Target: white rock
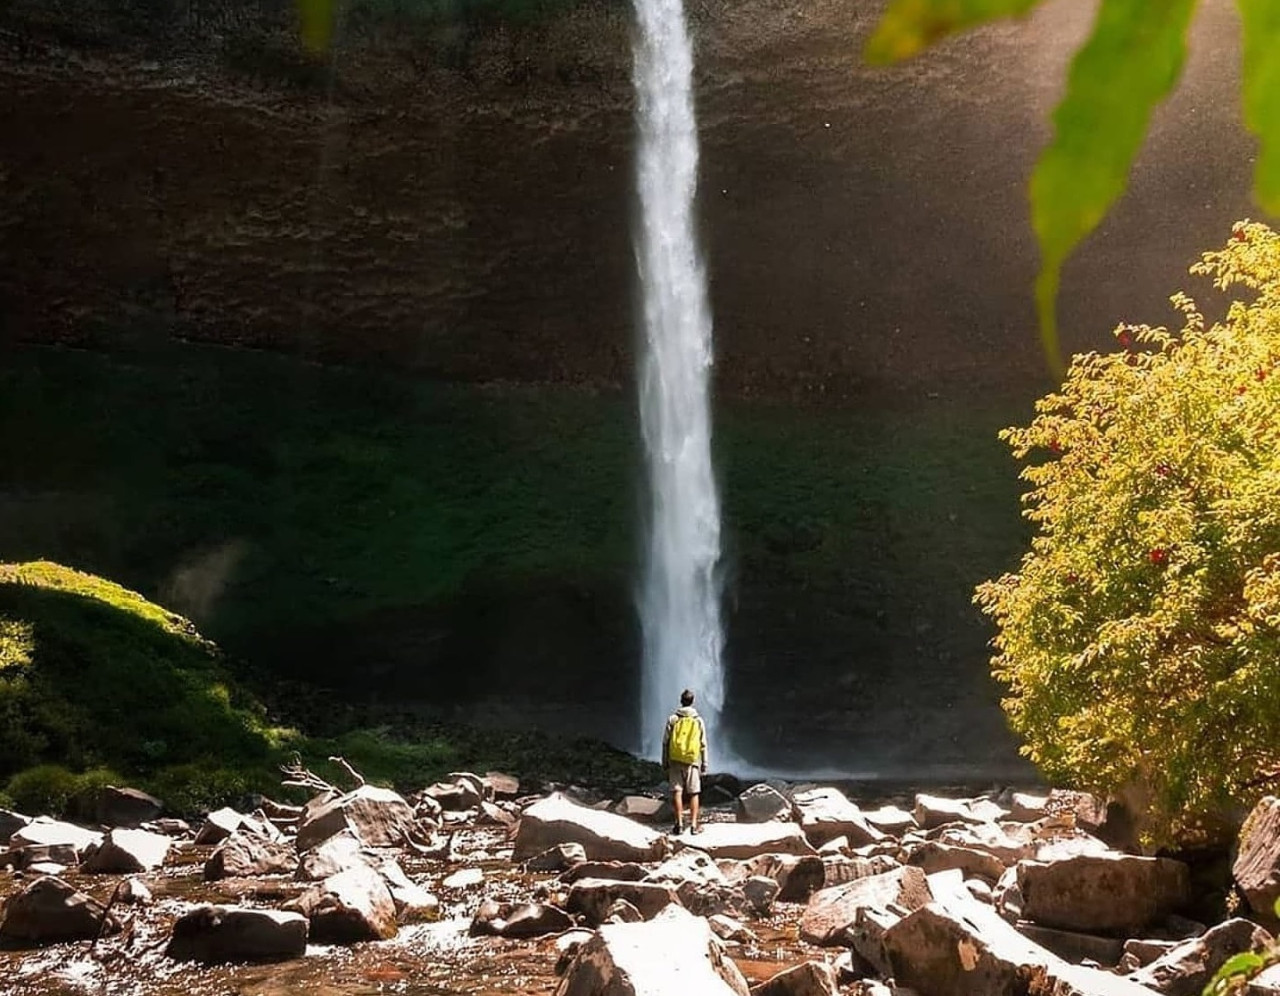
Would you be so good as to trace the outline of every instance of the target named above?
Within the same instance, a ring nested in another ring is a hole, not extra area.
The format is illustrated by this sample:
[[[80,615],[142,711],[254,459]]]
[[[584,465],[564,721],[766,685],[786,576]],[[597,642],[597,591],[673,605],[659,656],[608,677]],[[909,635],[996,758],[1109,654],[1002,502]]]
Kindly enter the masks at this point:
[[[26,847],[32,845],[44,845],[48,846],[69,845],[82,855],[89,847],[99,845],[103,839],[103,834],[76,825],[44,817],[37,817],[11,835],[9,843],[12,848]]]
[[[705,919],[696,918],[676,905],[646,923],[604,925],[591,940],[580,946],[557,991],[555,996],[751,996],[747,982],[726,953]]]
[[[758,824],[734,823],[704,823],[702,832],[689,838],[689,845],[717,859],[726,858],[747,859],[769,854],[814,855],[816,852],[799,826],[793,823],[770,822]]]
[[[457,890],[464,890],[473,888],[482,884],[485,879],[483,871],[478,868],[463,868],[453,873],[442,880],[440,884],[441,888]]]
[[[359,865],[332,877],[286,905],[284,910],[304,914],[310,921],[310,937],[321,943],[351,943],[392,938],[397,932],[395,904],[384,879],[369,866]]]
[[[118,828],[110,831],[102,843],[83,861],[83,869],[90,872],[109,873],[129,873],[150,871],[162,866],[171,846],[171,840],[167,836],[138,829],[124,829]]]
[[[391,790],[370,785],[363,785],[316,808],[305,810],[298,827],[297,844],[299,851],[305,851],[346,829],[365,845],[371,847],[389,847],[401,844],[414,824],[414,811],[400,795]]]
[[[796,793],[792,798],[794,812],[804,833],[813,844],[818,845],[837,837],[846,837],[852,847],[879,842],[887,835],[869,823],[860,808],[836,789],[827,787]]]
[[[658,861],[667,853],[669,846],[665,835],[629,819],[580,805],[559,794],[553,794],[529,807],[522,814],[514,845],[512,861],[521,862],[561,843],[579,843],[584,849],[589,860]]]

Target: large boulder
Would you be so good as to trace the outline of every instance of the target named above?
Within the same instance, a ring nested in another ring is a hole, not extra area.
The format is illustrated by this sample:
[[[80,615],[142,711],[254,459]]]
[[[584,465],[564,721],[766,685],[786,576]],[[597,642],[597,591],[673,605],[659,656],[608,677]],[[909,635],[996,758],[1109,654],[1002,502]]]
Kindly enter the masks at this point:
[[[778,900],[790,902],[807,902],[812,894],[826,885],[825,876],[826,865],[822,858],[812,855],[807,856],[768,854],[744,862],[744,871],[747,876],[760,875],[771,878],[779,884]]]
[[[513,800],[518,796],[520,789],[519,779],[513,776],[499,772],[489,771],[482,776],[482,780],[488,792],[493,798],[501,800]]]
[[[370,785],[363,785],[351,792],[327,801],[318,807],[305,809],[298,826],[297,845],[299,852],[308,850],[346,829],[367,847],[390,847],[402,844],[415,822],[414,810],[403,797],[391,790]]]
[[[299,856],[295,877],[303,881],[320,881],[347,870],[357,864],[369,864],[362,853],[364,845],[352,832],[344,829]]]
[[[586,851],[581,844],[574,842],[565,842],[551,847],[527,860],[525,870],[532,872],[560,872],[587,861]]]
[[[974,815],[968,803],[963,800],[956,800],[919,792],[915,797],[913,813],[916,822],[920,828],[927,831],[951,823],[979,823],[984,821]]]
[[[985,935],[969,920],[931,902],[887,929],[883,941],[895,982],[921,992],[951,996],[1026,996],[1033,971],[1049,954],[1040,955],[1030,941],[1014,940],[1005,935],[994,938]]]
[[[667,821],[673,819],[673,810],[668,800],[648,796],[628,795],[619,800],[611,809],[615,814],[635,820],[654,823]]]
[[[39,874],[41,866],[59,865],[63,868],[80,863],[81,855],[71,843],[61,844],[30,845],[7,852],[10,861],[18,867]],[[85,854],[91,853],[97,845],[90,845]],[[48,874],[60,874],[60,872],[44,872]]]
[[[906,912],[898,913],[868,905],[858,910],[856,922],[846,933],[845,938],[855,954],[881,976],[887,978],[892,976],[893,972],[884,947],[884,937],[888,930],[901,920]]]
[[[194,839],[194,843],[199,846],[216,845],[229,837],[233,833],[240,829],[247,817],[230,807],[224,807],[209,812]]]
[[[791,804],[787,798],[768,784],[759,783],[743,791],[736,799],[736,818],[739,822],[750,823],[759,823],[777,820],[787,820],[791,818]]]
[[[251,833],[238,831],[219,844],[204,865],[204,877],[208,882],[226,878],[235,878],[287,873],[295,870],[297,860],[293,847],[285,842],[270,840]]]
[[[227,962],[275,962],[303,957],[307,943],[309,926],[307,918],[298,913],[271,910],[204,906],[186,913],[176,921],[165,954],[171,959],[209,964]]]
[[[746,859],[768,854],[812,855],[817,853],[796,823],[771,822],[755,824],[725,822],[704,824],[700,834],[692,837],[689,845],[717,859],[727,858]]]
[[[162,865],[171,847],[171,840],[167,836],[138,829],[126,829],[116,828],[109,832],[102,843],[88,853],[82,864],[82,869],[91,872],[127,874],[154,870]]]
[[[1258,915],[1269,918],[1274,916],[1275,905],[1280,896],[1280,799],[1268,795],[1259,801],[1243,824],[1239,835],[1236,858],[1233,867],[1233,875],[1251,910]]]
[[[900,866],[896,860],[884,855],[879,855],[870,858],[858,857],[847,857],[840,855],[825,855],[821,858],[824,869],[824,887],[832,887],[886,872]]]
[[[800,935],[803,940],[820,945],[843,945],[847,931],[857,923],[859,910],[865,907],[896,908],[906,911],[917,910],[931,900],[931,895],[925,874],[920,868],[902,867],[895,870],[819,891],[812,896],[801,919]]]
[[[77,825],[45,817],[37,817],[11,834],[8,844],[14,849],[32,846],[49,846],[68,845],[73,848],[77,855],[81,855],[92,846],[98,846],[103,838],[102,833],[84,828]]]
[[[1049,796],[1031,793],[1015,792],[1010,798],[1009,814],[1007,819],[1014,822],[1029,823],[1042,819],[1049,814],[1048,806]]]
[[[598,925],[606,919],[610,908],[616,900],[622,899],[632,904],[646,920],[650,919],[670,904],[679,904],[678,892],[670,885],[659,882],[623,882],[600,879],[582,879],[572,884],[565,905],[569,912],[583,915],[589,924]]]
[[[751,996],[838,996],[836,973],[834,969],[826,963],[814,961],[806,961],[776,974],[766,981],[750,988]]]
[[[561,794],[554,794],[537,802],[523,812],[515,840],[512,861],[523,861],[561,843],[579,843],[584,849],[590,860],[658,861],[668,852],[668,841],[664,835],[627,818],[579,805]]]
[[[490,900],[482,903],[473,920],[469,931],[472,936],[483,936],[488,935],[522,939],[550,934],[559,934],[571,929],[575,924],[569,915],[556,907],[541,903],[505,904]]]
[[[1011,833],[995,823],[977,823],[973,824],[951,824],[936,829],[929,834],[932,842],[987,853],[1007,866],[1015,864],[1020,860],[1034,858],[1039,848],[1045,841],[1038,837],[1026,826],[1010,824]],[[1099,852],[1108,849],[1100,842],[1094,841]],[[1072,854],[1085,852],[1072,850]]]
[[[874,810],[863,811],[863,815],[869,824],[881,831],[892,836],[898,836],[918,828],[915,818],[913,813],[891,804],[886,804]]]
[[[1198,996],[1220,967],[1232,956],[1249,951],[1260,951],[1272,941],[1270,933],[1246,919],[1233,918],[1215,926],[1202,935],[1177,944],[1154,961],[1130,976],[1135,981],[1168,996]]]
[[[619,881],[640,881],[647,877],[650,871],[646,866],[633,862],[611,861],[584,861],[571,866],[559,875],[559,880],[567,885],[585,878],[598,878]]]
[[[479,777],[474,775],[454,776],[452,781],[436,783],[424,789],[422,795],[435,801],[444,811],[459,812],[479,807],[484,798],[485,789]]]
[[[399,922],[434,921],[440,917],[440,901],[436,896],[411,880],[394,859],[388,859],[378,866],[377,871],[382,877],[392,897],[395,907]]]
[[[300,913],[310,920],[310,937],[317,942],[345,944],[369,940],[389,939],[397,934],[396,912],[394,900],[383,877],[371,868],[360,865],[332,877],[285,905],[286,910]]]
[[[807,838],[816,846],[839,837],[846,837],[854,847],[875,843],[885,838],[886,834],[869,823],[860,808],[835,788],[817,788],[795,794],[792,800],[795,816]]]
[[[705,884],[726,885],[727,880],[719,865],[703,851],[687,848],[663,862],[646,874],[644,880],[678,886],[691,882]]]
[[[882,942],[896,983],[924,993],[952,996],[1027,996],[1028,992],[1048,996],[1150,996],[1150,990],[1114,974],[1069,964],[1018,933],[990,907],[974,899],[964,886],[960,872],[952,871],[929,877],[934,899],[887,929]]]
[[[39,944],[93,938],[101,934],[116,933],[121,929],[120,923],[96,900],[56,877],[45,876],[37,879],[7,900],[0,915],[0,938],[21,943]]]
[[[995,885],[1005,871],[1005,865],[1000,859],[985,851],[933,841],[927,841],[910,850],[906,863],[922,868],[927,875],[952,869],[960,869],[966,878],[978,878]]]
[[[19,813],[6,809],[0,808],[0,847],[7,845],[11,836],[16,832],[31,822],[31,818]]]
[[[742,893],[748,907],[758,916],[766,916],[772,911],[772,907],[780,892],[778,884],[774,879],[764,876],[751,876],[742,885]]]
[[[108,827],[131,829],[157,819],[163,811],[164,805],[162,801],[138,789],[109,786],[96,787],[74,801],[77,810],[85,819]]]
[[[1189,868],[1182,862],[1170,859],[1108,854],[1104,855],[1083,855],[1046,864],[1032,861],[1019,862],[1016,873],[1022,916],[1044,926],[1095,933],[1137,933],[1186,905],[1190,898]]]
[[[704,919],[696,918],[678,906],[671,906],[649,922],[605,925],[588,941],[579,946],[556,992],[556,996],[738,996],[751,996],[746,981]]]
[[[1088,962],[1107,967],[1117,966],[1123,956],[1125,942],[1116,938],[1040,926],[1029,921],[1019,920],[1013,924],[1019,933],[1034,943],[1067,961],[1078,964]]]

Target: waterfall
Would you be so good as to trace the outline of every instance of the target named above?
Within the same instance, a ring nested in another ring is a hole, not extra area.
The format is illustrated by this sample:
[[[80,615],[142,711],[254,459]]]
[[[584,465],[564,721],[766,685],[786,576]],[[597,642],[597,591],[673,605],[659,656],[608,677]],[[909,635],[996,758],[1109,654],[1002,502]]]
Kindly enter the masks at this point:
[[[712,326],[704,268],[696,238],[693,214],[697,186],[698,140],[692,89],[692,49],[681,0],[634,0],[638,23],[634,54],[634,81],[637,99],[637,183],[640,207],[635,244],[643,302],[644,347],[639,369],[639,401],[648,472],[648,528],[640,609],[644,645],[641,696],[642,751],[651,758],[659,755],[664,721],[677,704],[682,688],[692,688],[707,726],[713,760],[726,756],[717,734],[724,695],[718,564],[720,553],[720,509],[712,465],[708,377],[712,360]]]

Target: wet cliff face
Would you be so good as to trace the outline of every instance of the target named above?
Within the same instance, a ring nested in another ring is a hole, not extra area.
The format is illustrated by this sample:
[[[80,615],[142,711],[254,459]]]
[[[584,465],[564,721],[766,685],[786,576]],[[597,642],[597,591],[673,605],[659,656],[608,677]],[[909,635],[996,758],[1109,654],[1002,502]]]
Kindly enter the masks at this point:
[[[631,589],[634,567],[633,287],[629,14],[624,2],[588,0],[534,23],[444,23],[352,16],[327,63],[300,54],[286,0],[167,3],[10,0],[0,4],[0,329],[6,342],[90,344],[110,358],[27,351],[0,372],[0,558],[58,556],[172,601],[238,655],[281,673],[330,679],[389,701],[459,701],[468,717],[563,726],[632,742],[637,644]],[[1006,767],[1013,754],[985,668],[987,629],[969,603],[973,584],[1012,565],[1022,544],[1013,467],[993,438],[1047,387],[1028,293],[1037,263],[1023,193],[1069,55],[1088,27],[1089,5],[1053,0],[1031,20],[987,28],[893,71],[862,69],[856,53],[880,5],[836,0],[707,0],[693,5],[703,149],[702,217],[717,328],[718,459],[725,490],[731,727],[760,762],[902,772]],[[1232,5],[1214,0],[1202,11],[1184,86],[1160,113],[1126,199],[1066,270],[1062,307],[1067,345],[1105,348],[1117,320],[1173,320],[1165,302],[1194,258],[1248,211],[1249,143],[1238,126]],[[261,347],[307,359],[356,361],[368,374],[181,346],[177,341]]]
[[[37,340],[109,334],[149,316],[183,337],[276,347],[322,357],[371,358],[448,377],[628,384],[633,343],[628,8],[620,2],[586,2],[536,23],[461,25],[350,17],[329,65],[311,63],[295,48],[287,3],[189,5],[184,12],[105,16],[115,6],[14,0],[1,15],[0,164],[4,193],[0,295],[8,334]],[[713,279],[722,390],[842,399],[877,387],[943,390],[1040,378],[1027,289],[1036,268],[1023,191],[1069,52],[1087,28],[1088,5],[1058,1],[1033,19],[962,38],[900,69],[870,71],[856,57],[878,4],[715,1],[695,5],[704,154],[703,226]],[[1248,142],[1236,124],[1234,26],[1229,4],[1208,4],[1185,85],[1161,115],[1124,206],[1069,268],[1063,298],[1070,345],[1098,345],[1119,318],[1163,319],[1162,301],[1182,280],[1185,265],[1247,210]]]

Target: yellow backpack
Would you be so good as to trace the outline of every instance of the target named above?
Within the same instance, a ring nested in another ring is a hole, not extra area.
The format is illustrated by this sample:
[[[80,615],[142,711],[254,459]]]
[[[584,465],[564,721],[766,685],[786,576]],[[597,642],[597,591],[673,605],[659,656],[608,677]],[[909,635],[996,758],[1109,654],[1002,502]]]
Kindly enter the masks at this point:
[[[678,716],[673,726],[668,751],[670,761],[685,764],[697,764],[701,758],[701,740],[700,719],[695,716]]]

